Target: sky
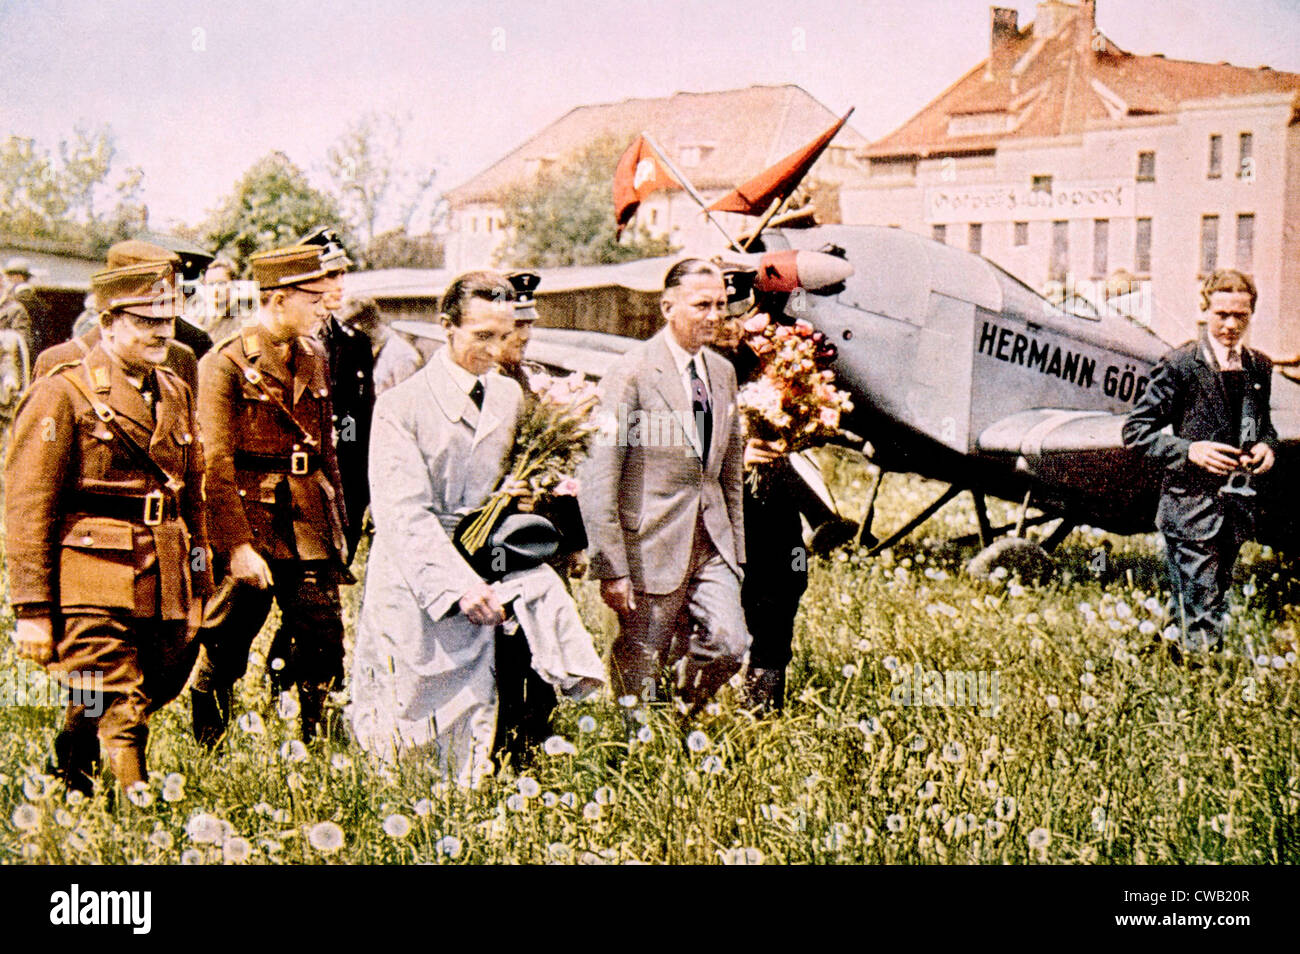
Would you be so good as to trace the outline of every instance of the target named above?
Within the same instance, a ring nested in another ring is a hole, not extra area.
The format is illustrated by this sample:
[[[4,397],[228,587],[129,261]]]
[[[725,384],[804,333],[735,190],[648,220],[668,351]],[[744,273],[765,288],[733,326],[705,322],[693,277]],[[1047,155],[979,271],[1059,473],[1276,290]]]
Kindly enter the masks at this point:
[[[387,0],[250,2],[246,0],[0,2],[0,133],[31,137],[51,151],[79,124],[112,126],[119,150],[116,167],[141,166],[153,228],[199,223],[254,161],[274,150],[283,150],[321,188],[329,187],[323,164],[328,146],[366,112],[394,113],[405,120],[404,163],[438,168],[437,189],[456,186],[577,105],[762,84],[798,84],[838,114],[855,105],[853,125],[871,140],[901,124],[988,54],[990,3],[985,0],[746,0],[599,2],[592,0]],[[1135,52],[1300,72],[1300,0],[1098,0],[1098,27],[1122,48]],[[1001,0],[1019,11],[1021,26],[1034,19],[1035,2]]]

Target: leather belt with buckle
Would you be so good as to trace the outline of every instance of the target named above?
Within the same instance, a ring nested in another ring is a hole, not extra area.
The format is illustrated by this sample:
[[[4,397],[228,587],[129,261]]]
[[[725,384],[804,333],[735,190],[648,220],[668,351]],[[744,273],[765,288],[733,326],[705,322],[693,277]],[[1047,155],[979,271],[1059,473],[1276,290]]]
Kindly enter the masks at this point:
[[[158,526],[167,520],[176,519],[177,511],[174,501],[161,490],[155,490],[143,495],[82,492],[74,497],[71,510],[77,513],[143,523],[147,526]]]
[[[285,473],[297,476],[308,475],[318,468],[320,463],[319,455],[310,451],[295,451],[286,455],[273,455],[248,452],[237,452],[234,459],[237,469],[266,473]]]

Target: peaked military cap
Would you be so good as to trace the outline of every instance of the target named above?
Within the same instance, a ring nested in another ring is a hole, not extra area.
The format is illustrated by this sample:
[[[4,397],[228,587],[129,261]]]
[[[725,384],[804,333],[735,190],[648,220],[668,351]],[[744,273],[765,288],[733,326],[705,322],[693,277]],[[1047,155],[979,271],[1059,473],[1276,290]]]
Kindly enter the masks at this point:
[[[296,287],[309,291],[320,292],[328,291],[330,286],[321,279],[339,269],[327,267],[324,261],[324,250],[319,244],[293,246],[257,253],[249,258],[253,278],[263,290]]]
[[[515,316],[516,321],[533,321],[539,317],[536,310],[535,291],[540,283],[541,279],[537,273],[528,271],[517,271],[510,273],[506,276],[514,290]]]
[[[178,318],[183,310],[184,300],[178,289],[180,259],[172,252],[160,246],[136,240],[129,240],[112,245],[107,256],[108,268],[93,275],[91,281],[96,307],[99,311],[116,311],[148,318]]]
[[[135,234],[134,239],[167,249],[175,254],[180,261],[178,270],[182,278],[187,281],[196,281],[206,268],[214,260],[214,255],[186,240],[177,236],[148,232]]]
[[[6,274],[12,274],[21,275],[29,279],[32,275],[30,263],[27,259],[20,257],[13,257],[4,265],[3,272]]]
[[[322,254],[322,263],[330,271],[340,271],[351,267],[354,263],[348,256],[336,229],[326,226],[320,226],[306,233],[300,240],[299,244],[321,246],[324,250]]]

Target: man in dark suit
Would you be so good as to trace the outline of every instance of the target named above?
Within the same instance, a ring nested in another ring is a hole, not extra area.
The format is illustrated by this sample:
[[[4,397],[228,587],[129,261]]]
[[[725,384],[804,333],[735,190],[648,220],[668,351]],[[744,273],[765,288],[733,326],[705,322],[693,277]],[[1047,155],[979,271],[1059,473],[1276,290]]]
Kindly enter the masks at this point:
[[[1225,599],[1238,549],[1254,530],[1254,477],[1268,472],[1274,464],[1277,435],[1270,418],[1271,361],[1263,354],[1243,345],[1258,295],[1251,278],[1235,270],[1214,271],[1201,287],[1201,305],[1207,322],[1199,341],[1189,342],[1165,355],[1153,373],[1150,386],[1124,425],[1123,441],[1165,468],[1156,523],[1165,540],[1174,598],[1182,632],[1181,654],[1201,649],[1218,650],[1222,645],[1221,626]]]

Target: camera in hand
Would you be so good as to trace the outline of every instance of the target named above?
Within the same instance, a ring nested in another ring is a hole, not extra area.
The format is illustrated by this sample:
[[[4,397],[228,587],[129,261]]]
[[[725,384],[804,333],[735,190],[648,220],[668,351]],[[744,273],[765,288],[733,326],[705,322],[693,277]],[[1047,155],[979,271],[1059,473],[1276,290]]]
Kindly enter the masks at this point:
[[[1240,466],[1229,473],[1226,481],[1219,490],[1220,495],[1244,498],[1254,497],[1257,493],[1253,486],[1253,473],[1245,467]],[[1245,453],[1240,451],[1241,457],[1245,458]]]

